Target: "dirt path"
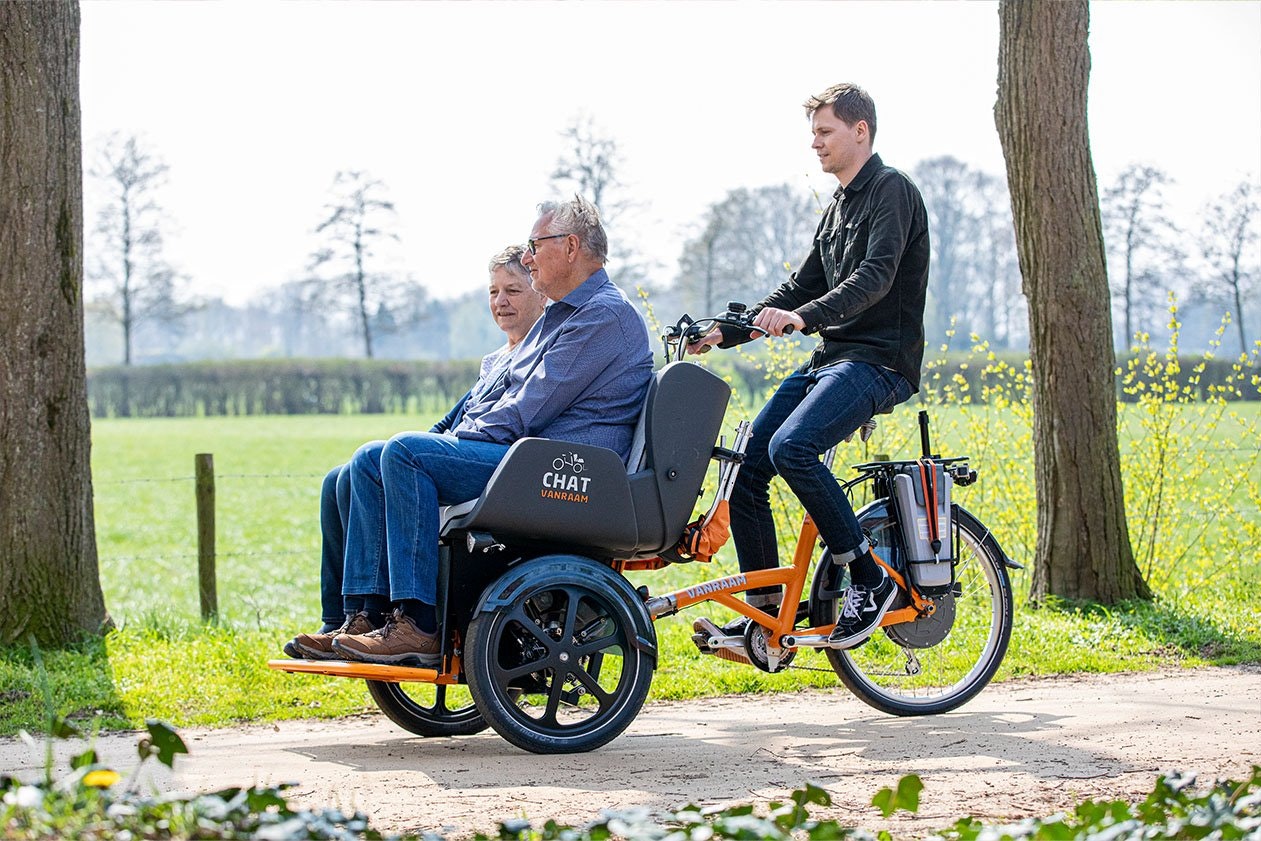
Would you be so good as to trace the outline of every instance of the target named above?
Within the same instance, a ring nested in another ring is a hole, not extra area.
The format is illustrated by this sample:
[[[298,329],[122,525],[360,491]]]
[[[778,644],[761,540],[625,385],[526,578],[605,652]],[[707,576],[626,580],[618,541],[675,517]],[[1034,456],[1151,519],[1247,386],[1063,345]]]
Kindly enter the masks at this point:
[[[896,718],[879,714],[843,690],[648,705],[626,733],[596,753],[539,757],[514,748],[490,731],[471,737],[429,740],[411,736],[379,716],[225,729],[182,731],[192,753],[153,781],[162,788],[207,789],[231,785],[298,781],[297,802],[357,808],[371,814],[373,825],[390,831],[440,829],[451,835],[494,829],[498,820],[519,816],[579,823],[595,818],[604,807],[665,809],[690,802],[707,804],[780,798],[809,779],[827,788],[838,805],[813,813],[873,829],[888,827],[899,834],[923,834],[968,814],[987,819],[1049,815],[1084,798],[1135,798],[1149,791],[1159,772],[1175,769],[1199,771],[1204,777],[1241,776],[1261,760],[1261,670],[1256,667],[1045,679],[993,685],[961,710],[932,718]],[[922,776],[925,786],[919,816],[885,823],[868,803],[876,791],[912,771]],[[0,769],[32,776],[42,767],[42,754],[15,740],[0,739]],[[103,738],[97,749],[117,767],[134,764],[136,736],[126,734]]]

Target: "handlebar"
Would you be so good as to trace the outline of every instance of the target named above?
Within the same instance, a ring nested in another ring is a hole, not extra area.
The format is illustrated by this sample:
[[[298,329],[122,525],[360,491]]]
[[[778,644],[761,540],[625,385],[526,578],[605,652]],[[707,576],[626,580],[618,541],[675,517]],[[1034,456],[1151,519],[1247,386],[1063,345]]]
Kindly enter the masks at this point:
[[[666,328],[662,335],[662,340],[665,347],[666,362],[682,360],[685,356],[687,347],[703,338],[716,328],[722,326],[728,326],[762,335],[769,335],[769,331],[753,324],[751,315],[748,311],[746,305],[740,302],[729,302],[726,311],[717,315],[709,316],[694,320],[685,312],[674,325]],[[781,333],[790,336],[795,330],[794,325],[787,325]],[[702,352],[709,351],[708,345]]]

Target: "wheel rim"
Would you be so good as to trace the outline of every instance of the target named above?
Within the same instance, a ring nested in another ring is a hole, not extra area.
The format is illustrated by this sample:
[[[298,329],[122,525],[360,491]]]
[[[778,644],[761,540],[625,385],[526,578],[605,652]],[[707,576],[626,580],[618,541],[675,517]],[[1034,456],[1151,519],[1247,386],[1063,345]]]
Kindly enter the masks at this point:
[[[387,692],[404,712],[422,721],[438,724],[460,724],[479,720],[480,716],[465,686],[456,687],[423,683],[388,683],[378,682],[378,689]]]
[[[490,641],[488,667],[491,684],[511,716],[533,731],[558,738],[591,733],[617,714],[633,693],[638,666],[635,651],[626,633],[633,626],[612,601],[579,585],[563,584],[544,587],[520,599],[496,618]]]
[[[899,644],[888,632],[877,633],[856,649],[839,652],[839,665],[870,694],[896,706],[934,708],[963,702],[987,683],[1005,651],[1010,629],[1010,590],[1003,573],[984,545],[984,538],[960,526],[955,588],[952,595],[953,621],[944,639],[929,648],[910,648]],[[886,520],[871,532],[882,548],[897,546]]]

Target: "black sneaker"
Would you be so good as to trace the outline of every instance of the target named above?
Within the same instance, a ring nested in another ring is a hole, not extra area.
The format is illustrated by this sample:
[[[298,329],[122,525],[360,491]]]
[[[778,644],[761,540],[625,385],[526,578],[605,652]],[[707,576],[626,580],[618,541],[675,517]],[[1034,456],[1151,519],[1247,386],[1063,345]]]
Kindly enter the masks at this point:
[[[896,584],[882,571],[882,578],[879,584],[873,586],[853,584],[843,592],[839,600],[839,616],[834,629],[829,637],[828,646],[834,649],[846,649],[855,647],[864,641],[879,627],[879,623],[894,601],[897,591]]]

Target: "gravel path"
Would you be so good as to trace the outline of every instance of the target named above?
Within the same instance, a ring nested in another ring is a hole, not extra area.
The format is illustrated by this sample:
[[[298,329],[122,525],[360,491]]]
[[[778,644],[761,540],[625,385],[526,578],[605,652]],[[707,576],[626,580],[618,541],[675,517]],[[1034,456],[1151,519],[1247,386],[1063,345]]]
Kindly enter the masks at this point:
[[[900,835],[924,834],[966,814],[989,820],[1050,815],[1085,798],[1137,798],[1150,791],[1157,774],[1174,769],[1199,771],[1203,777],[1243,776],[1261,760],[1261,668],[1241,667],[1042,679],[995,684],[957,712],[933,717],[895,719],[868,708],[843,690],[648,704],[625,734],[597,752],[577,755],[537,756],[516,749],[490,731],[471,737],[426,740],[402,731],[380,715],[182,732],[192,753],[151,779],[158,787],[207,790],[232,785],[296,781],[296,802],[364,810],[381,830],[439,830],[453,836],[495,829],[497,821],[514,817],[579,823],[594,819],[603,808],[668,808],[690,803],[713,804],[779,798],[810,780],[831,791],[836,806],[811,813],[872,829],[888,828]],[[919,773],[925,784],[919,815],[884,822],[869,804],[873,794],[908,773]],[[42,753],[15,739],[0,739],[0,768],[27,778],[42,769]],[[135,734],[102,737],[97,750],[117,768],[135,764]]]

